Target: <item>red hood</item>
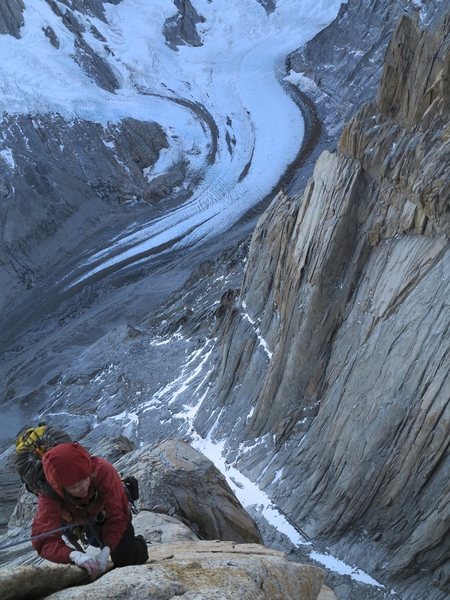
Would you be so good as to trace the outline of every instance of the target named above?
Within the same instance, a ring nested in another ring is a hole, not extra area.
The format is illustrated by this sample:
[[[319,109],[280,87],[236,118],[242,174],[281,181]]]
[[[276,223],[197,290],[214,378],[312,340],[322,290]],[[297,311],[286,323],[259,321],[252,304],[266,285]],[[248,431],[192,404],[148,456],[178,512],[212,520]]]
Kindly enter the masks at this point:
[[[69,487],[92,475],[91,455],[78,443],[63,443],[52,448],[45,453],[42,459],[44,473],[47,481],[51,486],[60,496],[64,497],[64,492],[63,487]]]

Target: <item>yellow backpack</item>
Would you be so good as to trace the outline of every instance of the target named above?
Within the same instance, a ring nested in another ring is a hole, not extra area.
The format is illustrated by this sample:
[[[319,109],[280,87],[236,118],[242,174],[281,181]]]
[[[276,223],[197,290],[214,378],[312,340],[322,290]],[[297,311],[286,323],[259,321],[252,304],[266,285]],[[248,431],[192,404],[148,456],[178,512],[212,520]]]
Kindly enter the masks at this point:
[[[16,455],[15,459],[16,469],[29,491],[37,495],[41,492],[49,491],[50,487],[46,481],[43,471],[42,464],[42,458],[46,451],[55,446],[61,443],[72,442],[71,437],[64,431],[54,426],[42,422],[36,427],[30,427],[20,432],[15,442],[16,450]]]
[[[45,445],[45,434],[47,427],[45,424],[39,424],[38,427],[33,427],[27,429],[17,437],[15,444],[17,453],[28,452],[33,452],[41,459],[47,449]]]

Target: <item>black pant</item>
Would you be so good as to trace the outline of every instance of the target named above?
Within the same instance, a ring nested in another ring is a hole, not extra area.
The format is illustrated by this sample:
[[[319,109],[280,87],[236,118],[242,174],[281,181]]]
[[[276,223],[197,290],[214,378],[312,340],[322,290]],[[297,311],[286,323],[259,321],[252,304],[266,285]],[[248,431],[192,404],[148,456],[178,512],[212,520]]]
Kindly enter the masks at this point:
[[[135,536],[134,528],[130,519],[127,527],[121,539],[115,549],[111,553],[111,559],[116,567],[121,567],[142,564],[146,562],[148,558],[148,552],[146,542],[142,536]]]

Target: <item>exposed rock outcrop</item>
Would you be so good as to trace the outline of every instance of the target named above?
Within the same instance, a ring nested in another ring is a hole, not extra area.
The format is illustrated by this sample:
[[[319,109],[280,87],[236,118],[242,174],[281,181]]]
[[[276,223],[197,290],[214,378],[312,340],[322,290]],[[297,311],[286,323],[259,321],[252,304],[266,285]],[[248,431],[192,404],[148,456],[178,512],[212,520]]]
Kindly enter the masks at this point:
[[[367,570],[392,578],[413,597],[444,599],[449,587],[448,482],[449,365],[448,328],[449,269],[448,210],[450,184],[449,113],[450,18],[432,33],[424,33],[410,18],[403,17],[389,46],[378,99],[365,107],[345,128],[337,153],[322,153],[302,199],[279,196],[258,224],[253,236],[242,296],[221,319],[223,349],[215,398],[196,423],[206,428],[224,404],[228,409],[220,414],[217,436],[233,431],[233,444],[257,437],[260,446],[242,455],[241,466],[268,487],[281,507],[313,537],[324,536],[329,540],[346,534],[347,557],[356,561],[363,557]]]
[[[60,3],[66,5],[71,11],[78,11],[85,14],[94,16],[105,21],[105,4],[118,4],[123,0],[60,0]],[[52,7],[55,5],[54,0],[47,0]]]
[[[133,517],[133,523],[135,530],[144,537],[148,545],[155,545],[165,543],[171,543],[186,542],[199,539],[189,527],[174,517],[168,515],[156,513],[151,511],[143,510]]]
[[[23,11],[25,7],[23,1],[24,0],[4,0],[0,5],[0,34],[8,34],[20,39],[20,29],[23,24]]]
[[[117,90],[120,86],[119,82],[112,68],[104,58],[89,45],[84,36],[86,29],[82,21],[74,11],[80,11],[84,17],[85,14],[96,16],[101,19],[104,19],[104,9],[102,1],[88,2],[84,0],[67,0],[64,4],[68,7],[63,9],[53,0],[49,0],[49,4],[53,11],[61,20],[63,24],[74,36],[74,44],[75,48],[74,59],[84,72],[95,81],[98,86],[110,92]],[[95,28],[91,25],[91,33],[102,41],[106,41]],[[52,42],[52,34],[46,34],[49,38]],[[121,0],[114,0],[110,3],[117,3]]]
[[[187,443],[176,440],[168,440],[152,449],[148,446],[129,453],[116,464],[118,470],[137,477],[140,482],[140,506],[150,510],[155,507],[179,518],[186,523],[203,539],[216,539],[240,542],[252,542],[261,543],[262,540],[257,527],[249,515],[242,507],[223,476],[211,461],[195,450]]]
[[[266,11],[269,16],[276,8],[276,6],[277,0],[257,0]]]
[[[436,25],[446,13],[445,3],[435,2],[412,2],[408,0],[380,0],[369,4],[364,0],[350,0],[342,4],[336,19],[302,47],[288,55],[287,68],[300,73],[306,78],[299,86],[302,90],[314,103],[318,116],[323,124],[320,140],[307,167],[300,170],[294,177],[287,188],[290,194],[302,191],[312,172],[312,167],[324,148],[334,148],[345,124],[363,105],[374,97],[382,75],[384,55],[389,41],[402,15],[408,15],[429,27]]]
[[[197,23],[205,23],[205,18],[197,13],[189,0],[173,0],[177,10],[175,15],[167,19],[163,29],[163,33],[167,41],[168,46],[173,50],[177,50],[177,46],[183,45],[196,46],[202,46],[201,38],[197,30]]]
[[[73,565],[47,565],[45,566],[22,566],[0,569],[0,594],[4,600],[31,600],[34,598],[44,598],[53,592],[69,587],[78,585],[89,582],[87,574],[77,567]]]
[[[328,589],[322,586],[324,572],[316,566],[299,564],[287,560],[284,554],[255,544],[236,544],[229,542],[185,542],[160,544],[149,548],[149,559],[146,565],[116,569],[109,572],[94,583],[61,591],[61,587],[86,583],[86,578],[77,566],[20,567],[10,572],[0,572],[0,592],[3,600],[19,600],[39,597],[57,599],[67,599],[86,598],[87,592],[92,599],[117,598],[137,599],[148,598],[169,598],[181,596],[187,599],[222,600],[299,600],[335,599]]]

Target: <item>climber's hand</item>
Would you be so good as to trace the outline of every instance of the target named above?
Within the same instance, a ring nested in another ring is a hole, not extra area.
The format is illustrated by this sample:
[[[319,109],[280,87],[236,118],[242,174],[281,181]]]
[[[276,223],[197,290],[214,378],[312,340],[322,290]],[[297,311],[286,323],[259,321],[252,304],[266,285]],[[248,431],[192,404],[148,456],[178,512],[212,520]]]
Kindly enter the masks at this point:
[[[89,574],[92,580],[96,580],[99,575],[99,566],[95,557],[89,555],[78,551],[72,551],[70,554],[70,559],[78,566],[86,570]]]
[[[110,553],[110,549],[107,545],[96,555],[95,559],[97,563],[98,571],[99,575],[100,575],[104,574],[109,557]]]

